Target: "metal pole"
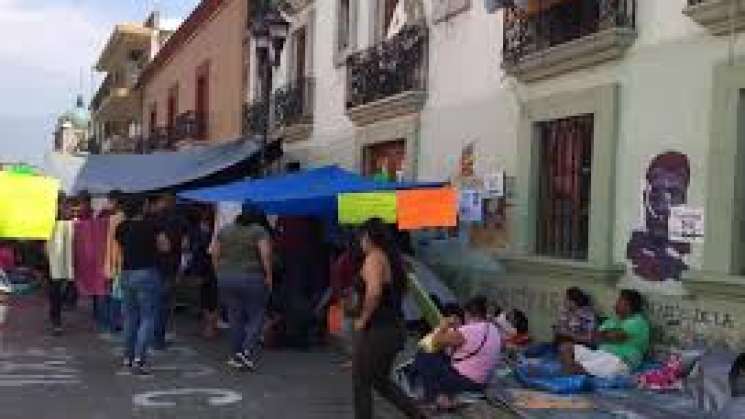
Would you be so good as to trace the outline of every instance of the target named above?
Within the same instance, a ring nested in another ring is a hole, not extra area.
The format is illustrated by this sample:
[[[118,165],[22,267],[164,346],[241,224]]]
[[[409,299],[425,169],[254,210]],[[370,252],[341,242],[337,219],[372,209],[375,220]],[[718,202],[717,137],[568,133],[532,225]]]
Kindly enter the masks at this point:
[[[265,170],[266,148],[268,144],[270,110],[270,99],[272,87],[272,66],[271,62],[270,51],[267,51],[267,55],[263,61],[264,81],[263,86],[264,112],[265,120],[263,124],[263,133],[261,153],[261,160],[260,173],[263,177]]]

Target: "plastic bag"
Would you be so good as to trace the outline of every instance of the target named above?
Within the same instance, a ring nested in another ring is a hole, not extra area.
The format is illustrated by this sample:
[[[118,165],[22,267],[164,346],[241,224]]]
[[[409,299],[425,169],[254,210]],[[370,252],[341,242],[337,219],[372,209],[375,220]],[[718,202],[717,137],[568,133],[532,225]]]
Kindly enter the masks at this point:
[[[553,365],[549,366],[540,364],[542,365],[520,365],[515,370],[515,376],[518,381],[527,387],[556,394],[574,394],[591,391],[592,385],[590,378],[585,375],[558,375]]]
[[[6,274],[1,268],[0,270],[0,293],[10,294],[12,291],[12,285],[9,278]]]

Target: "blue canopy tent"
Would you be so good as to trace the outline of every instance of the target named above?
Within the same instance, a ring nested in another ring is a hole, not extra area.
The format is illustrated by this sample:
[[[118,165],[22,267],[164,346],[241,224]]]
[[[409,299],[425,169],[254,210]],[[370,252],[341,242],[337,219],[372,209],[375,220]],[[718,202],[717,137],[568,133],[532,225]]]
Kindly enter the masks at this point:
[[[272,177],[241,181],[213,187],[190,190],[181,193],[180,197],[191,200],[207,202],[250,202],[260,207],[269,214],[292,216],[308,215],[327,216],[336,213],[337,207],[336,199],[338,194],[344,193],[365,192],[442,186],[442,183],[378,182],[334,166],[325,167]]]

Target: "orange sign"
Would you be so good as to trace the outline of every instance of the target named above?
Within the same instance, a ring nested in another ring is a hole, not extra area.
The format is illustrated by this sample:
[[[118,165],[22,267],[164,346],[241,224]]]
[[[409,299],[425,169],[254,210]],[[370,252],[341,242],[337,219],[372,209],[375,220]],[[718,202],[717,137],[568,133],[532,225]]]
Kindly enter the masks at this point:
[[[398,227],[402,230],[410,230],[433,227],[454,227],[457,223],[457,192],[451,188],[404,190],[397,192]]]

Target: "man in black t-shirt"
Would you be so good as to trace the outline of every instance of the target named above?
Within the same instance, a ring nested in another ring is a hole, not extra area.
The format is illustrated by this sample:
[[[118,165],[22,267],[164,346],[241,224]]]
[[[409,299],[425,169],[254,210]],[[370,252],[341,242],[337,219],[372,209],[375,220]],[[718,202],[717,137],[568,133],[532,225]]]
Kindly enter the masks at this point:
[[[165,337],[170,315],[171,305],[172,289],[181,271],[181,263],[182,251],[186,243],[187,222],[178,211],[174,194],[165,194],[156,198],[152,203],[150,217],[159,229],[167,235],[170,246],[168,252],[158,252],[157,267],[163,283],[161,297],[155,327],[155,339],[153,347],[161,350],[165,348],[166,342]]]

